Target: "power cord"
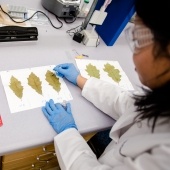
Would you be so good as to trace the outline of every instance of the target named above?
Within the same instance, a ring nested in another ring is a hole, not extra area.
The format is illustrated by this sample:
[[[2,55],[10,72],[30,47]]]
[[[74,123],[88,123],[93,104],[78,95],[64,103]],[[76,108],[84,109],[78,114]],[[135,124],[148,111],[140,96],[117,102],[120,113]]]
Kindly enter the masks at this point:
[[[68,21],[65,17],[64,19],[65,23],[69,24],[75,22],[79,13],[80,12],[77,13],[72,11],[72,12],[69,13],[70,16],[72,16],[72,21]],[[70,19],[70,18],[69,17],[69,19]]]
[[[99,34],[96,42],[96,47],[98,47],[100,43]]]
[[[1,8],[2,12],[6,14],[13,22],[18,23],[23,23],[29,20],[35,16],[33,15],[37,15],[35,14],[40,13],[46,16],[48,19],[50,23],[55,29],[59,29],[62,28],[63,24],[55,14],[57,20],[59,20],[57,21],[61,23],[61,26],[59,27],[54,26],[51,20],[50,19],[44,12],[40,11],[36,11],[31,17],[26,19],[26,20],[21,21],[17,21],[12,18],[8,13],[4,11],[1,5],[0,6],[0,10]]]
[[[76,27],[66,31],[66,34],[67,32],[70,36],[74,36],[76,33],[80,33],[82,30],[82,25],[80,25]]]
[[[78,17],[74,17],[72,21],[69,22],[65,17],[64,19],[65,23],[69,24],[75,22],[77,18]]]

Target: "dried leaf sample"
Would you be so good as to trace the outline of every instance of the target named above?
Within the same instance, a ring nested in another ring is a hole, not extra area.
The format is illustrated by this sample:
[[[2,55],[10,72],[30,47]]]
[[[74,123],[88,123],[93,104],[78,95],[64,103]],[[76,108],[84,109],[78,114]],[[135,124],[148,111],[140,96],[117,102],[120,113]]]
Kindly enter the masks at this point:
[[[107,64],[104,65],[104,69],[103,70],[108,73],[108,76],[112,78],[115,82],[119,83],[121,80],[121,78],[120,71],[114,67],[114,66],[107,63]]]
[[[27,79],[28,81],[28,85],[32,87],[36,92],[42,95],[42,82],[41,82],[39,77],[37,77],[32,71],[31,73]]]
[[[89,64],[86,66],[86,70],[89,76],[98,78],[99,80],[100,78],[100,72],[96,67],[96,66],[91,65],[93,64]]]
[[[22,86],[20,81],[18,80],[13,76],[12,76],[10,80],[10,85],[9,86],[13,92],[14,92],[17,97],[21,99],[23,95],[23,86]]]
[[[59,80],[60,79],[56,77],[54,73],[48,70],[48,72],[47,70],[45,77],[46,75],[46,80],[49,84],[50,85],[54,88],[53,89],[57,91],[58,93],[61,89],[61,84]]]

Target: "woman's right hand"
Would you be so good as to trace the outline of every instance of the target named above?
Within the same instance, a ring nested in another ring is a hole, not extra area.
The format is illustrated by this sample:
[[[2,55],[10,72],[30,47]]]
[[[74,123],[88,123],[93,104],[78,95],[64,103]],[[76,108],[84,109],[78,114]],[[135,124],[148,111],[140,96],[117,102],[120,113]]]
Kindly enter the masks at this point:
[[[65,64],[60,64],[53,68],[55,69],[53,69],[56,73],[56,75],[61,76],[59,77],[65,78],[69,81],[71,82],[75,85],[77,85],[77,78],[80,74],[80,72],[78,71],[74,65],[75,64],[69,63],[63,63]]]

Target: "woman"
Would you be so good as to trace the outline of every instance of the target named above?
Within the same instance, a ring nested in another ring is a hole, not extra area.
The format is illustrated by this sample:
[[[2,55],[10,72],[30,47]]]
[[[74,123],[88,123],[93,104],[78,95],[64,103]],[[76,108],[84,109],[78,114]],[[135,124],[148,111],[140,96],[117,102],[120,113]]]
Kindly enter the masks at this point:
[[[170,168],[170,81],[170,27],[168,22],[170,17],[170,4],[169,0],[161,1],[136,0],[135,4],[137,16],[135,20],[135,25],[132,29],[128,28],[125,32],[133,51],[133,60],[135,65],[135,69],[141,82],[145,87],[142,94],[125,91],[116,86],[107,83],[92,77],[88,80],[82,77],[76,69],[73,64],[63,64],[59,65],[54,68],[57,74],[64,77],[82,89],[82,95],[88,100],[105,113],[117,120],[110,132],[110,137],[112,140],[103,153],[98,159],[96,157],[79,133],[71,113],[70,105],[68,103],[66,110],[59,104],[55,104],[51,99],[42,109],[45,115],[58,135],[54,138],[55,148],[61,169],[86,170],[90,170],[94,169],[99,170],[152,170],[169,170]]]

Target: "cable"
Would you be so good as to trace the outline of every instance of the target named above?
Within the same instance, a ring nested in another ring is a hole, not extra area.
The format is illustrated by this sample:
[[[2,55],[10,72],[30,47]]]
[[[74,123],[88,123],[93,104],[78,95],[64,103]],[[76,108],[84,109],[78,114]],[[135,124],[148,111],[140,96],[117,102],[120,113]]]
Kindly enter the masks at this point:
[[[76,27],[66,31],[66,33],[67,33],[71,36],[75,36],[73,35],[82,31],[82,26],[80,25]]]
[[[69,13],[70,16],[72,16],[73,20],[69,22],[69,21],[66,20],[66,18],[64,18],[64,21],[69,24],[75,22],[79,13],[79,12],[76,13],[72,11],[72,12]]]
[[[59,23],[60,21],[61,25],[62,26],[58,27],[58,29],[62,27],[63,25],[62,21],[60,20],[59,19],[56,15],[55,16]]]
[[[17,21],[12,18],[8,13],[4,11],[1,5],[0,6],[0,10],[1,8],[2,12],[6,14],[13,22],[18,23],[23,23],[29,20],[34,17],[35,14],[40,13],[41,13],[47,17],[51,25],[56,29],[60,29],[63,25],[63,23],[59,20],[57,16],[56,15],[56,19],[61,23],[61,26],[59,27],[54,26],[52,22],[48,16],[43,12],[41,11],[37,11],[29,18],[23,21]]]
[[[96,42],[96,47],[98,47],[100,43],[99,34]]]
[[[66,33],[70,34],[69,35],[74,37],[77,33],[80,33],[82,36],[81,30],[82,32],[83,28],[82,25],[80,25],[74,28],[72,28],[66,31]],[[98,38],[97,38],[95,47],[98,47],[100,44],[100,39],[98,34]],[[94,25],[92,24],[91,24],[92,26]],[[84,42],[83,45],[85,45]],[[73,39],[74,39],[74,38],[73,37]]]
[[[75,17],[74,16],[73,21],[69,22],[65,19],[67,18],[64,18],[64,21],[68,24],[72,23],[76,21],[77,17]]]

